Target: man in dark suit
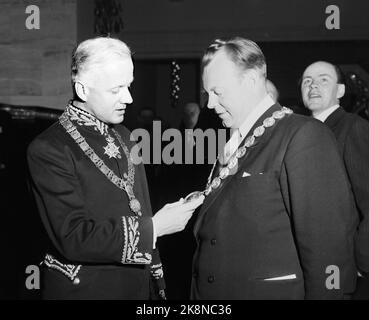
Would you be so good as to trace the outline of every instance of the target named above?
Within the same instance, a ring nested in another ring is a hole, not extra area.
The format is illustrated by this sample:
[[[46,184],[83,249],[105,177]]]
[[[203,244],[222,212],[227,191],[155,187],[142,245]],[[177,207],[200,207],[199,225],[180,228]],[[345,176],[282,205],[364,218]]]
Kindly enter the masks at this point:
[[[192,299],[341,299],[354,290],[356,279],[356,270],[354,262],[353,239],[356,226],[356,221],[348,183],[343,165],[330,130],[316,120],[293,114],[290,109],[282,107],[268,96],[266,88],[266,65],[264,55],[255,42],[241,38],[235,38],[228,41],[217,40],[207,48],[202,61],[204,90],[209,94],[208,108],[214,109],[225,126],[232,129],[232,135],[211,174],[205,192],[206,197],[194,228],[197,244],[193,262]]]
[[[165,298],[163,271],[158,251],[155,244],[157,237],[183,230],[193,212],[203,199],[185,203],[181,201],[165,206],[152,217],[147,184],[143,164],[138,164],[131,151],[133,144],[128,130],[122,124],[127,104],[133,102],[128,88],[133,80],[133,65],[129,48],[122,41],[111,38],[96,38],[82,42],[72,56],[72,79],[74,96],[57,122],[33,141],[28,150],[28,161],[33,183],[33,190],[42,220],[50,240],[50,247],[43,262],[43,273],[42,290],[44,299],[142,299]]]
[[[354,296],[357,298],[364,298],[369,299],[369,184],[369,122],[357,115],[346,112],[340,105],[340,99],[345,95],[345,87],[342,74],[337,66],[327,62],[319,61],[308,66],[303,73],[301,88],[302,96],[305,107],[311,111],[313,117],[325,123],[333,132],[337,139],[339,150],[344,162],[346,171],[351,185],[357,210],[360,216],[360,223],[356,239],[356,258],[359,271],[358,286]]]

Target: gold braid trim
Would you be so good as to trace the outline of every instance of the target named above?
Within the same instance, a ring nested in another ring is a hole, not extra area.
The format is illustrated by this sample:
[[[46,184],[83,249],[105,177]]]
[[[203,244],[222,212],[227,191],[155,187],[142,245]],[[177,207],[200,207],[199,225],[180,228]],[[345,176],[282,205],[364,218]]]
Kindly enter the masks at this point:
[[[122,264],[149,264],[152,262],[152,258],[151,254],[138,252],[138,245],[140,238],[140,233],[138,230],[139,224],[138,217],[133,217],[135,216],[130,217],[122,216],[123,231],[124,245],[122,256]]]

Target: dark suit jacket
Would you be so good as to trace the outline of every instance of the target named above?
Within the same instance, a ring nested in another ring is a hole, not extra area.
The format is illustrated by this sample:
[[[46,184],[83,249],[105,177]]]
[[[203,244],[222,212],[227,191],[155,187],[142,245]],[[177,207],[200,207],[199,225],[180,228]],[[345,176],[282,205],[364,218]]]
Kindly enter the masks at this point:
[[[357,263],[360,270],[369,273],[369,122],[357,115],[348,113],[340,106],[326,119],[325,124],[329,126],[335,135],[337,139],[340,152],[344,161],[349,180],[351,184],[356,206],[361,219],[356,240],[356,253]]]
[[[353,248],[353,239],[356,223],[353,204],[351,200],[349,186],[343,165],[336,147],[333,134],[320,122],[303,116],[291,114],[278,121],[264,133],[239,161],[237,173],[226,178],[220,187],[207,196],[198,217],[194,230],[197,241],[197,248],[193,262],[192,299],[338,299],[354,290],[356,278]],[[332,265],[336,266],[340,269],[339,289],[328,290],[326,286],[327,268]],[[256,123],[251,132],[276,110],[280,110],[280,105],[276,104],[269,109]],[[297,279],[268,281],[263,279],[284,276],[295,273]]]
[[[156,281],[151,281],[154,277],[153,271],[160,271],[160,259],[157,250],[153,250],[153,236],[152,215],[146,179],[143,165],[135,166],[134,191],[142,206],[142,217],[137,216],[130,210],[128,196],[101,173],[61,125],[58,121],[33,141],[28,150],[28,161],[33,183],[33,190],[41,217],[51,242],[48,253],[53,255],[63,266],[65,272],[65,265],[82,266],[78,273],[79,284],[73,284],[72,280],[55,267],[45,268],[43,276],[43,297],[47,299],[149,299],[150,284],[156,283],[159,287],[164,288],[163,278],[156,273]],[[103,146],[107,144],[103,136],[92,126],[81,125],[73,120],[73,123],[98,155],[121,179],[127,171],[127,160],[121,148],[122,159],[109,158],[104,152]],[[121,125],[114,126],[130,149],[132,145],[129,138],[129,131]],[[109,127],[110,134],[114,137]]]

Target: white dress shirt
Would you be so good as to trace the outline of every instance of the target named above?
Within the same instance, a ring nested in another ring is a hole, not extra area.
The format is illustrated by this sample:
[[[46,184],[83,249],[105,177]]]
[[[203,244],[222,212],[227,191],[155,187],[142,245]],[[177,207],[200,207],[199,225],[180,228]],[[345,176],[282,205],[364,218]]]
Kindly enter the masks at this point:
[[[224,164],[227,163],[232,154],[236,151],[243,140],[247,135],[256,122],[271,106],[275,104],[272,98],[268,94],[251,112],[240,126],[238,129],[234,129],[231,137],[224,147],[224,154],[219,156],[224,158]]]
[[[340,107],[340,105],[336,104],[338,105],[334,105],[325,110],[318,115],[315,116],[313,115],[314,118],[321,121],[321,122],[325,122],[325,121],[334,111]]]

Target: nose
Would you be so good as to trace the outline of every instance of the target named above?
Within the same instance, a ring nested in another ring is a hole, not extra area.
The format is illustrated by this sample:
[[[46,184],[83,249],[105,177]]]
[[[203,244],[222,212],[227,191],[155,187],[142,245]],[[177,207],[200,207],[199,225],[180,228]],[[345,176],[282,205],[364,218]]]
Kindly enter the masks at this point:
[[[313,79],[310,85],[311,88],[317,88],[318,86],[318,81],[314,80]]]
[[[210,93],[209,93],[208,97],[208,101],[207,106],[209,109],[214,109],[216,105],[216,99],[214,94]]]
[[[131,104],[133,101],[133,99],[128,88],[124,88],[120,101],[122,103],[127,104]]]

